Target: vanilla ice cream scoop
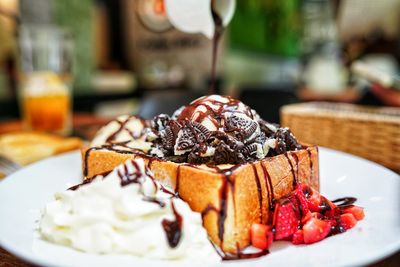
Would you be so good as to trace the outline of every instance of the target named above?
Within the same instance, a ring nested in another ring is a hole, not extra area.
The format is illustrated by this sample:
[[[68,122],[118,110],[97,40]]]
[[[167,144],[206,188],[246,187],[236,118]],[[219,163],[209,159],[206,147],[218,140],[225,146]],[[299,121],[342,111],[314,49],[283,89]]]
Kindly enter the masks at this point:
[[[188,120],[197,122],[205,126],[210,131],[224,131],[227,125],[227,119],[233,116],[236,116],[248,121],[256,121],[258,115],[249,107],[240,101],[229,96],[212,95],[208,95],[195,100],[188,105],[181,109],[177,115],[177,120]]]

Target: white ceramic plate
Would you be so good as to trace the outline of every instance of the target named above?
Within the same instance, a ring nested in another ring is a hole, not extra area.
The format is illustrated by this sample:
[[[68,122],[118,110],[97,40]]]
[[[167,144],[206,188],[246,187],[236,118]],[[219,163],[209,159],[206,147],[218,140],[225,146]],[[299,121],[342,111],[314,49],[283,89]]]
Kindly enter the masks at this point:
[[[320,160],[321,192],[330,199],[334,199],[346,196],[353,196],[358,198],[357,204],[364,207],[366,216],[364,220],[359,222],[356,227],[345,233],[328,238],[316,244],[304,246],[295,246],[287,242],[277,242],[273,244],[270,255],[256,259],[231,262],[217,262],[212,265],[269,266],[346,266],[363,265],[371,263],[394,253],[400,249],[400,176],[377,164],[341,152],[320,148]],[[69,248],[51,244],[40,239],[36,229],[41,210],[48,201],[52,199],[55,192],[60,191],[80,182],[81,178],[81,161],[79,152],[74,152],[45,160],[29,166],[13,174],[0,183],[0,245],[12,253],[32,263],[45,266],[186,266],[200,265],[195,262],[181,261],[164,262],[148,260],[130,256],[113,255],[103,256],[82,253]]]

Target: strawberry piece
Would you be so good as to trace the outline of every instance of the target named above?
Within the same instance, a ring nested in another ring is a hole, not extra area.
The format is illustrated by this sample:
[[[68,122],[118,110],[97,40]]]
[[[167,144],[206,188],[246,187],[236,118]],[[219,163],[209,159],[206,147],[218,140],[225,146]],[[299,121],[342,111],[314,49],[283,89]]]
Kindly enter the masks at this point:
[[[329,222],[325,221],[316,218],[312,218],[306,222],[303,227],[304,242],[305,244],[309,244],[317,242],[322,240],[323,239],[330,233],[331,229],[331,225]]]
[[[293,190],[293,194],[297,200],[299,204],[300,208],[302,212],[302,215],[305,216],[309,211],[307,200],[303,192],[302,187],[303,186],[298,186],[294,192]]]
[[[318,211],[324,214],[333,210],[337,209],[337,206],[330,201],[326,198],[324,196],[320,195],[320,201],[319,208],[320,210]]]
[[[299,226],[299,217],[292,202],[287,198],[280,200],[276,205],[274,216],[273,223],[275,230],[275,239],[277,240],[290,239],[292,235],[296,232]]]
[[[334,207],[329,210],[327,210],[324,214],[325,217],[328,218],[333,218],[337,217],[341,214],[342,214],[341,210],[334,204],[332,202],[332,204]]]
[[[273,237],[272,230],[271,226],[255,223],[251,225],[251,242],[254,247],[261,249],[268,249],[271,244],[273,240]]]
[[[303,230],[300,229],[298,230],[293,234],[292,243],[296,245],[300,244],[304,244],[304,239]]]
[[[340,215],[340,223],[342,227],[346,230],[353,228],[356,225],[357,221],[353,214],[349,213],[345,213],[345,214]]]
[[[350,213],[354,216],[357,221],[361,220],[365,217],[364,210],[362,207],[356,206],[352,206],[347,208],[346,208],[342,210],[342,212],[343,214]]]
[[[299,188],[305,197],[307,202],[307,205],[310,211],[315,212],[319,212],[320,210],[321,197],[318,191],[317,191],[306,185],[301,184],[298,188]]]

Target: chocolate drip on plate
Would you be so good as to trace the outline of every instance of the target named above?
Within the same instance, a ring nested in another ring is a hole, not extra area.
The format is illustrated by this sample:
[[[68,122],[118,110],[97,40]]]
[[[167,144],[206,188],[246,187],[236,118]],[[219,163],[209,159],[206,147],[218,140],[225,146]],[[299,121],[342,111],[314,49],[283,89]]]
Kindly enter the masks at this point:
[[[345,208],[353,206],[353,205],[357,200],[357,198],[353,197],[345,197],[343,198],[339,198],[332,201],[331,202],[335,203],[337,207],[341,208]]]
[[[210,241],[218,255],[220,256],[223,261],[237,260],[246,259],[251,259],[260,257],[269,254],[269,250],[265,249],[258,252],[250,253],[243,253],[240,249],[240,247],[238,243],[236,243],[237,248],[236,253],[226,253],[217,246],[212,242]]]

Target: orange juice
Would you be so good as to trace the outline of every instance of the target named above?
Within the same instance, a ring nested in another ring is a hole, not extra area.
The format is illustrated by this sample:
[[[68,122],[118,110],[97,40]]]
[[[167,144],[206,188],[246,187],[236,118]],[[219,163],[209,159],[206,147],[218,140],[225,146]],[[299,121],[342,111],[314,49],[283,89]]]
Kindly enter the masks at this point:
[[[26,75],[22,76],[21,82],[20,107],[21,105],[22,116],[25,128],[30,130],[50,132],[62,134],[67,134],[71,127],[71,109],[72,107],[68,80],[67,78],[53,72],[48,71],[46,72],[33,72]]]
[[[24,123],[29,129],[41,131],[64,133],[69,127],[71,114],[70,113],[71,108],[70,97],[66,94],[54,95],[32,96],[27,96],[23,97],[22,102],[22,107],[23,113]]]

